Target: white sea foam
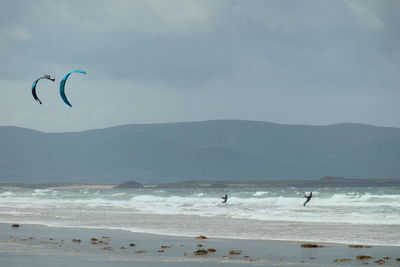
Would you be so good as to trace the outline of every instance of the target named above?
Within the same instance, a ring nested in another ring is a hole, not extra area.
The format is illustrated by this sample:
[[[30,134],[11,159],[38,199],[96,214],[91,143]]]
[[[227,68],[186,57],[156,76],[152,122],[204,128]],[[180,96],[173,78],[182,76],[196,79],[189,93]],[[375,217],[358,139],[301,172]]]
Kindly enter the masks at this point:
[[[262,196],[268,193],[267,191],[258,191],[254,193],[253,196],[257,197],[258,196]]]
[[[351,235],[351,239],[366,243],[386,243],[400,246],[400,234],[392,234],[400,229],[400,194],[398,188],[343,189],[321,188],[314,191],[312,200],[304,207],[304,193],[296,188],[274,189],[267,191],[228,189],[223,192],[219,189],[207,189],[191,190],[187,189],[153,190],[94,190],[90,189],[80,190],[28,190],[0,191],[0,222],[27,222],[58,226],[102,227],[124,229],[135,229],[135,231],[188,235],[206,233],[213,236],[245,238],[299,240],[311,233],[314,239],[320,241],[341,242]],[[379,235],[366,238],[361,232],[379,229]],[[220,196],[226,193],[229,195],[228,203],[222,204]],[[360,237],[354,236],[358,230]]]
[[[4,192],[0,193],[0,197],[8,197],[14,195],[14,193],[9,191]]]

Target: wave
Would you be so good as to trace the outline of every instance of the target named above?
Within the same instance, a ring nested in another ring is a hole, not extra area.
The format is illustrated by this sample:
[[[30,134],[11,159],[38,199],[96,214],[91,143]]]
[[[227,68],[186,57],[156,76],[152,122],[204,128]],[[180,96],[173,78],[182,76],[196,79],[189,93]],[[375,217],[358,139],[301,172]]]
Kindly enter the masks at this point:
[[[319,188],[314,190],[313,197],[306,207],[302,206],[304,201],[303,192],[295,188],[259,190],[245,189],[201,189],[126,190],[101,190],[95,189],[73,190],[29,190],[0,190],[0,222],[13,222],[42,224],[52,226],[93,227],[123,229],[139,232],[180,235],[191,235],[205,234],[209,236],[253,239],[310,240],[310,235],[315,241],[338,242],[357,241],[361,243],[372,243],[399,245],[400,235],[400,196],[398,188],[348,189]],[[220,196],[226,193],[229,197],[228,202],[223,204]]]
[[[258,197],[258,196],[262,196],[269,193],[267,192],[269,191],[258,191],[254,193],[253,196]]]
[[[363,194],[351,192],[330,194],[315,192],[313,198],[306,208],[302,206],[304,199],[301,193],[297,192],[288,196],[278,195],[265,191],[248,192],[230,196],[228,203],[222,205],[219,194],[212,192],[191,193],[183,192],[187,195],[171,195],[165,192],[160,192],[156,194],[139,192],[129,194],[125,192],[76,191],[40,190],[17,192],[4,192],[0,194],[0,204],[3,208],[3,212],[14,210],[34,210],[47,209],[56,207],[61,210],[77,209],[87,212],[105,212],[109,211],[134,214],[139,213],[169,215],[223,216],[233,218],[272,221],[319,222],[373,223],[382,224],[400,224],[400,196],[393,194],[373,194],[369,192]]]

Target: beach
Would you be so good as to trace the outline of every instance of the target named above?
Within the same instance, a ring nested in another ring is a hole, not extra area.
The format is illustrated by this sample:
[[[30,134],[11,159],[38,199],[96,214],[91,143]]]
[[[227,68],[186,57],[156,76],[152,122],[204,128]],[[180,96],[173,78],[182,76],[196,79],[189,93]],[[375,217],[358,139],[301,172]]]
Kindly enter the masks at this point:
[[[41,225],[21,224],[16,225],[8,224],[0,224],[0,258],[1,266],[108,266],[154,266],[317,266],[350,266],[364,264],[376,265],[380,263],[390,266],[398,266],[400,262],[400,248],[395,246],[377,246],[349,247],[349,244],[322,243],[314,243],[319,247],[301,247],[305,242],[211,238],[198,239],[198,236],[188,237],[136,233],[128,231],[95,228],[59,227],[50,227]],[[360,256],[369,256],[364,259],[356,259]]]
[[[304,207],[303,189],[291,187],[285,188],[234,187],[224,188],[169,188],[113,189],[102,186],[94,186],[87,188],[24,188],[16,189],[4,188],[0,190],[0,266],[140,266],[339,266],[376,265],[400,266],[399,187],[377,187],[369,188],[344,187],[338,188],[313,187],[313,199]],[[224,193],[229,196],[227,203],[222,203],[220,196]],[[208,237],[198,239],[198,235]]]

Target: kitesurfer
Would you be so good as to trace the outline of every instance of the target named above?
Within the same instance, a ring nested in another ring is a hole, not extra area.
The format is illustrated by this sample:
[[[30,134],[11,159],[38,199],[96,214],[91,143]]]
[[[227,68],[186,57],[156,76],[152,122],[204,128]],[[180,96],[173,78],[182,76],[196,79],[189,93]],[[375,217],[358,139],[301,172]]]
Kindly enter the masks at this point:
[[[311,200],[312,196],[312,192],[311,191],[309,195],[304,194],[304,196],[306,199],[306,200],[303,205],[303,206],[307,206],[305,205]]]
[[[227,194],[224,195],[226,196],[220,197],[224,200],[223,201],[222,203],[226,203],[228,198]]]

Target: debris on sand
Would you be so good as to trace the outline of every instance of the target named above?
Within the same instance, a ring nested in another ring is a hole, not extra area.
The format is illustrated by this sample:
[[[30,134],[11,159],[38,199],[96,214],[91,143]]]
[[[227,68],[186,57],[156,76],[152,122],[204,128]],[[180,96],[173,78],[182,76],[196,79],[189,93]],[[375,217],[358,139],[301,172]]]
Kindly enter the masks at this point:
[[[81,239],[79,239],[75,238],[77,239],[72,239],[72,242],[76,242],[80,243],[81,241]]]
[[[100,241],[92,241],[91,244],[94,245],[106,245],[109,243],[102,240],[98,240]]]
[[[19,228],[21,226],[18,224],[12,224],[12,227],[15,228]]]
[[[367,260],[373,258],[371,256],[363,255],[359,255],[355,258],[358,260]]]
[[[207,237],[202,235],[198,235],[200,236],[195,237],[195,239],[207,239]]]
[[[367,246],[354,244],[348,245],[349,248],[371,248],[371,246]]]
[[[343,262],[352,261],[352,259],[347,258],[343,258],[341,259],[335,259],[334,262],[339,263],[339,262]]]
[[[325,246],[309,243],[304,243],[300,245],[302,246],[300,247],[307,248],[320,248]]]
[[[229,255],[234,255],[241,254],[242,251],[240,250],[230,250],[229,253]]]
[[[374,262],[380,265],[386,264],[384,263],[386,262],[382,259],[378,259],[380,260],[377,260]]]
[[[198,250],[193,252],[193,256],[200,256],[207,255],[208,253],[208,251],[204,249],[200,249]]]

